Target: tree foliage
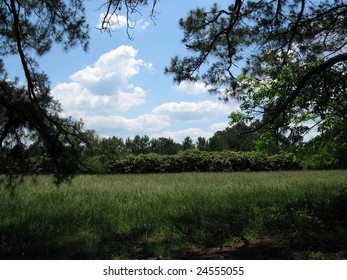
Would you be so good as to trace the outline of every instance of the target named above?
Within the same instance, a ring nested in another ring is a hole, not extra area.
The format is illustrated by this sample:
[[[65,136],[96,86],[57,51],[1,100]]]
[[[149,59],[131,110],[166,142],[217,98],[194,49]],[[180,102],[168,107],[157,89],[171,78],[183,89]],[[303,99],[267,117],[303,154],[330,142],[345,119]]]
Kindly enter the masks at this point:
[[[236,122],[248,120],[260,120],[258,129],[268,127],[275,129],[279,127],[289,128],[290,124],[295,124],[311,119],[338,124],[341,120],[346,121],[346,92],[347,36],[347,3],[343,0],[328,0],[312,1],[304,0],[248,1],[234,0],[229,7],[223,8],[216,4],[209,9],[198,8],[190,12],[186,19],[180,19],[180,25],[184,32],[183,42],[192,55],[180,58],[175,56],[166,72],[174,75],[174,81],[179,82],[186,80],[201,80],[211,86],[211,92],[220,94],[221,98],[227,100],[232,97],[242,100],[242,114],[232,114],[232,120]],[[306,128],[296,126],[297,130],[289,133],[299,134]]]
[[[17,174],[23,172],[24,158],[25,149],[28,142],[35,140],[44,143],[45,150],[52,159],[55,165],[54,172],[58,181],[62,180],[77,171],[79,165],[76,159],[78,156],[78,147],[83,138],[81,131],[81,123],[72,121],[71,119],[63,119],[58,116],[60,109],[57,103],[51,97],[48,92],[41,92],[35,99],[35,104],[30,100],[28,92],[25,88],[21,88],[10,82],[5,80],[0,80],[0,99],[2,107],[0,107],[0,133],[1,152],[6,158],[7,174]]]
[[[0,146],[2,151],[11,151],[13,161],[20,161],[21,153],[28,140],[41,140],[46,151],[54,161],[57,181],[67,178],[77,170],[78,149],[79,143],[83,141],[82,132],[82,124],[68,119],[62,119],[57,115],[61,110],[59,104],[51,98],[48,77],[38,69],[37,58],[49,52],[54,43],[61,43],[65,50],[80,43],[85,50],[88,44],[88,28],[84,16],[83,1],[72,0],[67,3],[63,1],[27,1],[5,0],[0,3],[0,29],[1,39],[0,52],[2,56],[16,55],[20,60],[26,80],[26,87],[21,87],[8,79],[6,72],[2,69],[0,87],[0,108],[1,116],[0,131],[1,135]],[[20,173],[22,170],[12,170],[13,173]]]
[[[252,151],[256,149],[254,145],[256,140],[258,140],[260,136],[258,132],[249,133],[247,134],[243,134],[244,131],[251,130],[254,128],[254,125],[249,126],[241,122],[236,124],[231,127],[227,127],[224,131],[217,131],[209,140],[209,150],[214,151],[230,150],[237,151]]]

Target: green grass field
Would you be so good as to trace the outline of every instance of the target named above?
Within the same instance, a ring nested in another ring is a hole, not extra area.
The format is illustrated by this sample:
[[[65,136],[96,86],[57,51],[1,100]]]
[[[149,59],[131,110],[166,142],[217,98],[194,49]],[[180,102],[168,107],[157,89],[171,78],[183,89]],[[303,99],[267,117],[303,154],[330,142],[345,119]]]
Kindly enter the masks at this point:
[[[346,259],[347,235],[347,171],[304,171],[306,172],[212,173],[150,174],[146,175],[88,175],[78,176],[69,183],[56,187],[50,177],[40,176],[34,181],[29,176],[18,186],[13,199],[3,186],[0,190],[0,258],[5,259],[150,259],[155,258],[194,259],[318,259]]]

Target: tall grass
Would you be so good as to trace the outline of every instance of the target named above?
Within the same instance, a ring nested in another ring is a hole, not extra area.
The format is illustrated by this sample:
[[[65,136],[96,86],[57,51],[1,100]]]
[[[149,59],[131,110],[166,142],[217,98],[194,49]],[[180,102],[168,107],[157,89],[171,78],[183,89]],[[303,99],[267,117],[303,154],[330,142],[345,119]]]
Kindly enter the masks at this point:
[[[292,238],[294,246],[302,250],[306,246],[321,251],[333,250],[345,255],[346,249],[346,230],[342,229],[347,223],[344,215],[347,184],[347,171],[307,171],[301,172],[215,173],[149,174],[145,175],[87,175],[79,176],[69,183],[56,187],[49,176],[40,176],[34,181],[28,177],[16,190],[14,198],[3,188],[0,192],[0,257],[7,259],[15,258],[36,259],[148,258],[169,256],[171,252],[197,244],[203,246],[222,246],[227,242],[236,238],[261,238],[268,236],[279,238]],[[338,238],[337,246],[333,248],[328,244],[334,238]]]

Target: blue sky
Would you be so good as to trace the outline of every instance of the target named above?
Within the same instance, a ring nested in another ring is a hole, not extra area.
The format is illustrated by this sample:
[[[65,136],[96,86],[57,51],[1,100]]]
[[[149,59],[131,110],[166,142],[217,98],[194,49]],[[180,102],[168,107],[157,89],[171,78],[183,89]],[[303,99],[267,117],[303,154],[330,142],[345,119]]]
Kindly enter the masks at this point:
[[[47,73],[51,81],[52,95],[61,103],[63,110],[62,116],[71,116],[76,119],[82,119],[86,129],[93,129],[102,137],[116,136],[124,138],[139,135],[147,135],[151,137],[169,137],[180,143],[187,135],[195,140],[198,136],[209,137],[216,131],[225,129],[228,125],[228,114],[238,108],[236,101],[232,101],[227,104],[220,102],[217,96],[209,95],[205,86],[200,83],[182,83],[178,85],[173,83],[172,77],[164,74],[164,68],[170,64],[171,57],[186,54],[186,50],[180,40],[183,36],[183,31],[179,29],[178,22],[180,18],[185,17],[190,9],[198,7],[210,7],[214,1],[201,0],[197,1],[171,0],[163,0],[159,1],[156,8],[157,14],[156,24],[148,17],[149,9],[142,9],[143,16],[133,16],[131,20],[136,21],[136,26],[133,32],[133,41],[128,38],[122,15],[119,17],[111,36],[96,29],[99,24],[102,10],[98,10],[100,1],[86,0],[87,17],[91,27],[89,52],[83,52],[81,48],[75,48],[66,53],[62,51],[61,46],[55,46],[50,53],[39,59],[40,68]],[[7,59],[5,66],[12,75],[22,76],[18,58]],[[218,1],[222,4],[229,1]]]

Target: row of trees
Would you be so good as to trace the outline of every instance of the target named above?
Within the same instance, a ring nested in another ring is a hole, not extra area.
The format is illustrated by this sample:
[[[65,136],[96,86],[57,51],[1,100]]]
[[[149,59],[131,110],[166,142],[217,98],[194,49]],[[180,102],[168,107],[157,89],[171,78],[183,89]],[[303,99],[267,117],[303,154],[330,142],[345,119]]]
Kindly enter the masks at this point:
[[[188,136],[180,143],[176,142],[172,139],[163,137],[157,138],[151,138],[148,136],[143,136],[137,135],[133,138],[128,138],[124,139],[117,137],[103,138],[99,138],[94,131],[88,131],[89,142],[93,148],[85,150],[88,155],[103,155],[113,157],[121,156],[127,154],[131,154],[135,155],[153,153],[164,155],[171,155],[176,154],[181,151],[189,150],[195,148],[202,151],[221,151],[225,150],[242,151],[250,151],[254,150],[254,140],[258,137],[258,133],[241,134],[241,132],[251,128],[244,124],[238,124],[234,126],[226,128],[225,130],[216,132],[213,136],[208,139],[199,136],[195,142]]]
[[[270,170],[283,170],[303,168],[307,169],[336,168],[347,168],[347,151],[344,138],[333,142],[328,136],[325,140],[321,134],[307,142],[303,142],[303,135],[297,136],[281,134],[279,130],[275,133],[252,131],[256,124],[250,125],[239,123],[222,131],[217,131],[211,138],[198,137],[195,142],[188,136],[180,144],[169,138],[153,138],[137,135],[133,138],[123,139],[119,137],[100,138],[94,131],[90,130],[85,132],[88,145],[81,143],[79,147],[80,159],[77,172],[86,173],[172,172],[193,171]],[[35,173],[55,173],[55,161],[46,151],[42,142],[36,141],[25,147],[21,146],[16,146],[11,149],[3,150],[0,159],[0,173],[12,174]]]

